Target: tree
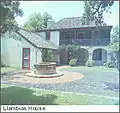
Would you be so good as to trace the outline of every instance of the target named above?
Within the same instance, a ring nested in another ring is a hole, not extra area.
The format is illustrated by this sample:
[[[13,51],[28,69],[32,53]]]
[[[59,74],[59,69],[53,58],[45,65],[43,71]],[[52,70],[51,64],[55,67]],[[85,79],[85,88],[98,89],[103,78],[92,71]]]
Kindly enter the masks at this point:
[[[24,26],[24,29],[31,31],[37,31],[47,28],[47,23],[49,19],[52,19],[52,16],[47,13],[44,13],[42,17],[41,13],[34,13],[33,14],[32,13],[28,19],[28,21],[24,24],[23,28]]]
[[[67,51],[69,54],[68,59],[69,61],[73,59],[79,59],[80,53],[80,51],[81,47],[76,45],[61,45],[60,47],[59,45],[58,52],[60,52]]]
[[[112,39],[111,43],[110,43],[109,47],[112,52],[118,52],[119,50],[119,31],[120,31],[118,26],[117,25],[114,29],[113,27],[113,31],[111,39]]]
[[[79,51],[77,50],[79,50],[79,46],[73,45],[68,45],[67,48],[67,50],[69,54],[69,60],[74,59],[78,59],[78,55]]]
[[[1,28],[1,33],[5,31],[7,29],[11,29],[12,24],[13,25],[17,26],[17,22],[15,21],[15,17],[20,16],[24,15],[23,14],[23,11],[19,8],[20,2],[17,0],[14,1],[12,0],[7,1],[9,0],[6,1],[6,0],[2,1],[0,3],[0,9],[1,7],[0,11],[1,15],[0,16],[0,20],[1,24],[0,22]]]
[[[44,20],[41,14],[42,13],[34,13],[33,14],[32,13],[28,19],[28,21],[24,24],[23,28],[24,26],[24,29],[31,31],[37,31],[41,30],[45,28],[44,24]]]
[[[119,31],[120,31],[117,25],[114,29],[113,27],[113,31],[111,39],[112,37],[112,40],[109,46],[110,51],[115,55],[112,56],[114,56],[116,64],[116,68],[118,65],[117,65],[119,61],[119,55],[120,51],[119,46],[120,42],[119,41]]]
[[[112,43],[119,42],[119,31],[120,31],[118,26],[117,26],[113,28],[112,39]]]
[[[82,18],[81,17],[82,24],[88,24],[92,21],[95,21],[96,25],[106,25],[104,22],[103,18],[103,14],[105,11],[108,12],[110,8],[114,3],[114,1],[112,0],[106,0],[106,1],[101,0],[99,1],[84,1],[84,12]],[[110,11],[109,13],[111,13]]]
[[[45,28],[47,28],[47,23],[49,20],[53,20],[51,15],[46,12],[43,14],[44,24]]]

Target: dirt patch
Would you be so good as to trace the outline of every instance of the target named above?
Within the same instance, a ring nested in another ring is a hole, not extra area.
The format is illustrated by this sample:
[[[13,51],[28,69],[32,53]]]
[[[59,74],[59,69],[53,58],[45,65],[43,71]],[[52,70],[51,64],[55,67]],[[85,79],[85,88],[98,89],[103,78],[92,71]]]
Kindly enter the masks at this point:
[[[84,76],[82,74],[75,72],[64,72],[64,75],[59,77],[51,78],[38,78],[30,77],[18,74],[19,75],[13,75],[9,81],[15,82],[26,83],[42,84],[49,84],[64,83],[74,81],[82,78]]]
[[[42,84],[49,84],[64,83],[71,82],[82,78],[83,76],[82,74],[75,72],[64,72],[64,75],[59,77],[51,78],[36,78],[23,75],[27,73],[31,71],[26,70],[28,71],[22,70],[18,73],[19,72],[15,73],[9,74],[4,77],[3,76],[3,80],[5,80],[13,82],[27,83]],[[69,68],[71,66],[60,66],[55,69],[58,70],[65,68]]]

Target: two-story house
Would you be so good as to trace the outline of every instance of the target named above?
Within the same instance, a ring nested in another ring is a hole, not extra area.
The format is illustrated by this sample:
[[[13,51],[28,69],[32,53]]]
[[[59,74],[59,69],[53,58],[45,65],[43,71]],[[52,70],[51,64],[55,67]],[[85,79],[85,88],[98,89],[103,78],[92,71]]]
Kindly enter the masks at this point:
[[[37,33],[47,40],[49,40],[53,42],[55,44],[59,46],[60,45],[65,45],[72,44],[79,45],[81,46],[81,50],[84,50],[79,52],[81,52],[81,56],[80,60],[81,64],[85,64],[87,60],[94,60],[96,64],[97,65],[101,65],[108,60],[112,59],[111,58],[111,53],[109,52],[108,45],[110,42],[110,34],[112,26],[101,26],[97,27],[94,23],[92,23],[88,25],[82,25],[80,19],[80,17],[74,17],[70,18],[64,18],[59,21],[55,23],[52,22],[52,21],[48,23],[48,28],[45,30],[40,31]],[[61,64],[67,64],[68,62],[68,54],[66,50],[65,52],[61,53],[56,53],[55,57],[57,62],[58,62]]]

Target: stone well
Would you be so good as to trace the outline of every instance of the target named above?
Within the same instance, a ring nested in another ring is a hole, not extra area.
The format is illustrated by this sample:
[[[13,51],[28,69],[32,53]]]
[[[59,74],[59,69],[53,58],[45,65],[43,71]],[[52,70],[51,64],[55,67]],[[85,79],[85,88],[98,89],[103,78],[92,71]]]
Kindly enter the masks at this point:
[[[36,64],[34,65],[35,69],[34,73],[36,74],[43,75],[55,74],[56,72],[56,63],[44,62],[42,63]]]

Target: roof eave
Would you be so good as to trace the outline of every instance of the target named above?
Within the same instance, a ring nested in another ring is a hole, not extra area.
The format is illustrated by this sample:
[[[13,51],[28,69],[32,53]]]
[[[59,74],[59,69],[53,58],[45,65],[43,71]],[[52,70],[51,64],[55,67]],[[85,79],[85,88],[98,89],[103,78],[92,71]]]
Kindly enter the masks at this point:
[[[56,29],[58,28],[54,29],[48,29],[37,31],[40,32],[53,31],[59,31],[66,30],[71,29],[69,30],[76,29],[83,29],[92,28],[96,28],[98,26],[87,26],[89,27],[84,27],[72,28],[66,28]],[[110,25],[112,26],[99,26],[102,27],[108,27],[112,28],[114,26]]]
[[[23,35],[18,31],[15,32],[20,35],[22,37],[28,42],[35,47],[41,49],[39,48],[44,49],[48,49],[57,50],[59,48],[56,47],[55,49],[54,47],[52,48],[47,47],[49,48],[41,47],[39,47],[37,46],[29,40]],[[47,41],[47,43],[48,43],[48,42]]]

